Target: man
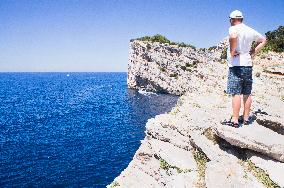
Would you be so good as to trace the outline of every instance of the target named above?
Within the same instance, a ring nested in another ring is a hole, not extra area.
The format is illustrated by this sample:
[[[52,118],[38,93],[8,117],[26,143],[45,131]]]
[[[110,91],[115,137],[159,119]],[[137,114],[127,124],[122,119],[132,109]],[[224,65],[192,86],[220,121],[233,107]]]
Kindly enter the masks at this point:
[[[252,58],[263,48],[266,43],[266,38],[256,31],[243,23],[243,14],[238,9],[230,13],[230,20],[231,26],[229,29],[229,46],[227,52],[229,70],[228,77],[227,93],[232,95],[232,101],[233,115],[230,121],[230,125],[237,127],[239,126],[239,114],[241,106],[241,95],[243,95],[243,102],[244,108],[242,120],[245,125],[250,123],[250,116],[249,116],[252,100],[251,94],[252,86]],[[253,49],[251,49],[252,44],[255,40],[257,46]]]

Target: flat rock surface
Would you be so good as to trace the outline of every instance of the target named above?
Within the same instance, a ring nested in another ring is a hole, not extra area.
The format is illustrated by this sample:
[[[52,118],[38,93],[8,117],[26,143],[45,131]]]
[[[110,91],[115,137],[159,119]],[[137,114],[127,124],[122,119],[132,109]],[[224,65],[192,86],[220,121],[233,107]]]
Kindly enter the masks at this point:
[[[258,124],[270,129],[278,133],[279,134],[280,134],[284,135],[284,119],[280,119],[282,118],[266,115],[258,115],[256,120]]]
[[[284,77],[284,65],[282,66],[274,66],[268,67],[264,70],[267,72],[274,74],[283,75]]]
[[[239,128],[228,127],[221,125],[214,128],[215,132],[216,130],[217,135],[229,142],[231,144],[243,148],[247,148],[264,154],[279,161],[284,162],[284,136],[277,133],[256,123],[254,123],[248,126],[243,126]]]
[[[167,142],[160,141],[160,140],[155,139],[150,141],[152,149],[153,150],[155,151],[157,155],[166,161],[170,164],[179,168],[182,170],[196,170],[197,168],[196,163],[191,152],[177,147]]]
[[[232,187],[240,188],[260,188],[264,187],[258,180],[249,173],[244,170],[240,164],[232,162],[233,161],[223,161],[221,162],[211,161],[207,164],[206,168],[205,179],[206,183],[206,187],[209,188]]]

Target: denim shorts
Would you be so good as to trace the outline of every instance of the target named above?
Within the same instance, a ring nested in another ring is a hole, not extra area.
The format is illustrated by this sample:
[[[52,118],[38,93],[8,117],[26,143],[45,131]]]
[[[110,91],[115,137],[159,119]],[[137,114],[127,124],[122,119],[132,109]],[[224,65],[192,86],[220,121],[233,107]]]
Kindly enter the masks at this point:
[[[230,94],[235,95],[237,94],[242,95],[240,94],[246,95],[250,95],[252,90],[252,81],[253,83],[252,74],[252,66],[235,66],[233,67],[229,67],[228,77],[227,88],[227,94]]]

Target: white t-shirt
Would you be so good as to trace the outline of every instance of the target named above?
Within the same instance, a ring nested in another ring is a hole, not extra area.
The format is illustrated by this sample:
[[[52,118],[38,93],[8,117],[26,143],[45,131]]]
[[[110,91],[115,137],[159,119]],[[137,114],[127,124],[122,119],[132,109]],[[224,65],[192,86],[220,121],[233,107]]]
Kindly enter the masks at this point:
[[[236,51],[241,55],[231,58],[230,51],[230,45],[228,46],[227,53],[228,66],[230,67],[237,66],[252,66],[252,62],[251,57],[249,53],[253,41],[257,41],[264,36],[262,36],[262,35],[253,29],[243,23],[237,25],[229,27],[229,35],[233,34],[233,33],[237,34],[237,46]]]

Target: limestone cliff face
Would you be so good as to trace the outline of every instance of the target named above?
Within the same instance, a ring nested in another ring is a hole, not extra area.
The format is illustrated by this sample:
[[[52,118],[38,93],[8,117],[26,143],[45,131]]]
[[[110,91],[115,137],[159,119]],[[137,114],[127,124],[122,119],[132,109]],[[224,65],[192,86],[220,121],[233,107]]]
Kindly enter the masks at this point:
[[[198,88],[195,84],[196,76],[202,77],[206,76],[200,72],[202,66],[205,66],[210,63],[220,61],[220,57],[223,47],[219,45],[210,51],[206,49],[197,49],[189,47],[179,47],[176,45],[162,44],[164,43],[135,40],[130,42],[130,46],[128,68],[128,75],[127,82],[129,88],[165,93],[169,93],[179,95],[183,94],[188,91],[196,90]]]
[[[284,187],[284,112],[284,53],[280,54],[271,52],[259,55],[254,59],[253,84],[253,101],[251,114],[252,120],[251,125],[242,125],[238,128],[223,125],[219,122],[231,116],[231,97],[224,93],[227,79],[227,66],[219,58],[226,42],[224,42],[210,50],[195,50],[191,48],[179,48],[163,44],[134,41],[130,44],[130,50],[128,84],[129,88],[141,89],[182,95],[170,113],[162,114],[148,120],[146,127],[145,136],[128,167],[121,172],[108,187],[118,187],[133,188],[140,187],[151,188],[168,187],[205,188],[236,187],[241,188]]]

